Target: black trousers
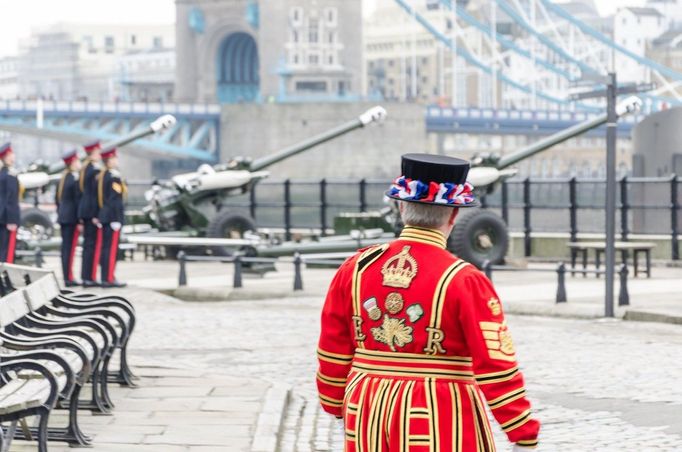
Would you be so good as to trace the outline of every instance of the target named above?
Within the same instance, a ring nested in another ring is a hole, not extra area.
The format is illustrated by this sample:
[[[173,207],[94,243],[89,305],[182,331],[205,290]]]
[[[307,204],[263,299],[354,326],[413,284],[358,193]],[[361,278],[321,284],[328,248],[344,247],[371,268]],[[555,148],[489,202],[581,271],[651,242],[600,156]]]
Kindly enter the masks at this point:
[[[16,236],[17,230],[13,231],[9,231],[6,224],[0,224],[0,262],[14,263],[16,244]]]
[[[114,231],[109,224],[104,224],[102,229],[103,233],[103,237],[101,251],[101,256],[100,261],[102,282],[107,282],[112,283],[116,280],[115,276],[116,260],[117,262],[120,230]]]
[[[77,224],[60,224],[62,241],[61,246],[61,261],[64,281],[75,281],[73,269],[75,258],[75,253],[80,232]]]
[[[97,281],[97,271],[99,259],[102,240],[102,230],[92,223],[92,219],[84,219],[83,243],[81,275],[83,281]]]

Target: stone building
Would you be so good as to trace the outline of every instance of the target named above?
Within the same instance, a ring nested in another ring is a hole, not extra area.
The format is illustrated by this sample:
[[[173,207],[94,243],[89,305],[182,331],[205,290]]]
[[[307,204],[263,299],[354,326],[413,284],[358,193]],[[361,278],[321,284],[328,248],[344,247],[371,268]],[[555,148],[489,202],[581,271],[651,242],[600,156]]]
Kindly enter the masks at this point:
[[[282,101],[354,99],[364,92],[361,0],[283,0],[279,1],[231,0],[176,0],[176,31],[177,43],[176,100],[191,102],[213,102],[230,103],[277,100]]]

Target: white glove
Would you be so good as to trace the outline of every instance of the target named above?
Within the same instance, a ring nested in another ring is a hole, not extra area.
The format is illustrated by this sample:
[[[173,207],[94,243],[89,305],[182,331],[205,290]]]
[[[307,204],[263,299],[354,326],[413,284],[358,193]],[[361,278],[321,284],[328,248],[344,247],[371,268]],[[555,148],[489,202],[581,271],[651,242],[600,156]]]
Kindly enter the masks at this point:
[[[337,424],[340,431],[344,438],[345,438],[345,426],[344,419],[342,418],[337,418]]]
[[[111,222],[110,225],[111,229],[115,231],[119,231],[121,229],[122,225],[120,222]]]
[[[513,452],[528,452],[532,450],[534,450],[534,448],[530,447],[526,447],[518,445],[519,444],[514,444],[512,451]]]

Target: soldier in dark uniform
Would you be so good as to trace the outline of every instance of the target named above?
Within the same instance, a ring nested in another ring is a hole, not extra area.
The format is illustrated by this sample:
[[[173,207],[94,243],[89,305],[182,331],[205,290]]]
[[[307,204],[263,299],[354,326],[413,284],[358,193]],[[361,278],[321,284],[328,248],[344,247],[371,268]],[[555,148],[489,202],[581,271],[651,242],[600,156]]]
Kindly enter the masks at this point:
[[[97,286],[97,267],[100,257],[102,238],[101,226],[97,218],[98,209],[97,200],[97,177],[101,170],[100,141],[94,141],[83,146],[87,156],[80,171],[79,180],[79,187],[82,195],[78,207],[78,217],[83,226],[83,245],[81,274],[83,286],[88,287]]]
[[[14,263],[17,230],[20,224],[20,212],[19,201],[23,193],[23,188],[18,179],[16,170],[13,167],[15,157],[10,142],[0,146],[0,159],[3,165],[0,171],[0,261],[10,263]]]
[[[74,258],[79,236],[83,226],[79,223],[78,210],[81,194],[78,177],[81,165],[76,148],[63,154],[62,158],[66,166],[59,183],[56,194],[56,201],[58,217],[56,221],[60,224],[62,241],[61,250],[61,257],[64,280],[67,288],[81,284],[74,278],[73,268]]]
[[[98,217],[103,233],[102,249],[100,263],[102,280],[101,287],[123,287],[127,284],[116,281],[115,270],[118,253],[118,247],[121,229],[124,221],[124,198],[127,192],[127,188],[118,169],[118,161],[115,148],[101,153],[106,166],[98,176],[98,188],[97,197],[99,210]]]

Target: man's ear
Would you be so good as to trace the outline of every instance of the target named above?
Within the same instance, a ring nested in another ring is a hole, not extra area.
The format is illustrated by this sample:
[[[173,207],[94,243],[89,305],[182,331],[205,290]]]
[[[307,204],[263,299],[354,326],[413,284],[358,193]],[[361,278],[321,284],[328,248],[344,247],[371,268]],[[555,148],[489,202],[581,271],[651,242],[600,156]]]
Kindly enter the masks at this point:
[[[455,222],[455,220],[458,214],[459,210],[458,208],[453,208],[449,218],[448,223],[449,226],[453,226]]]

